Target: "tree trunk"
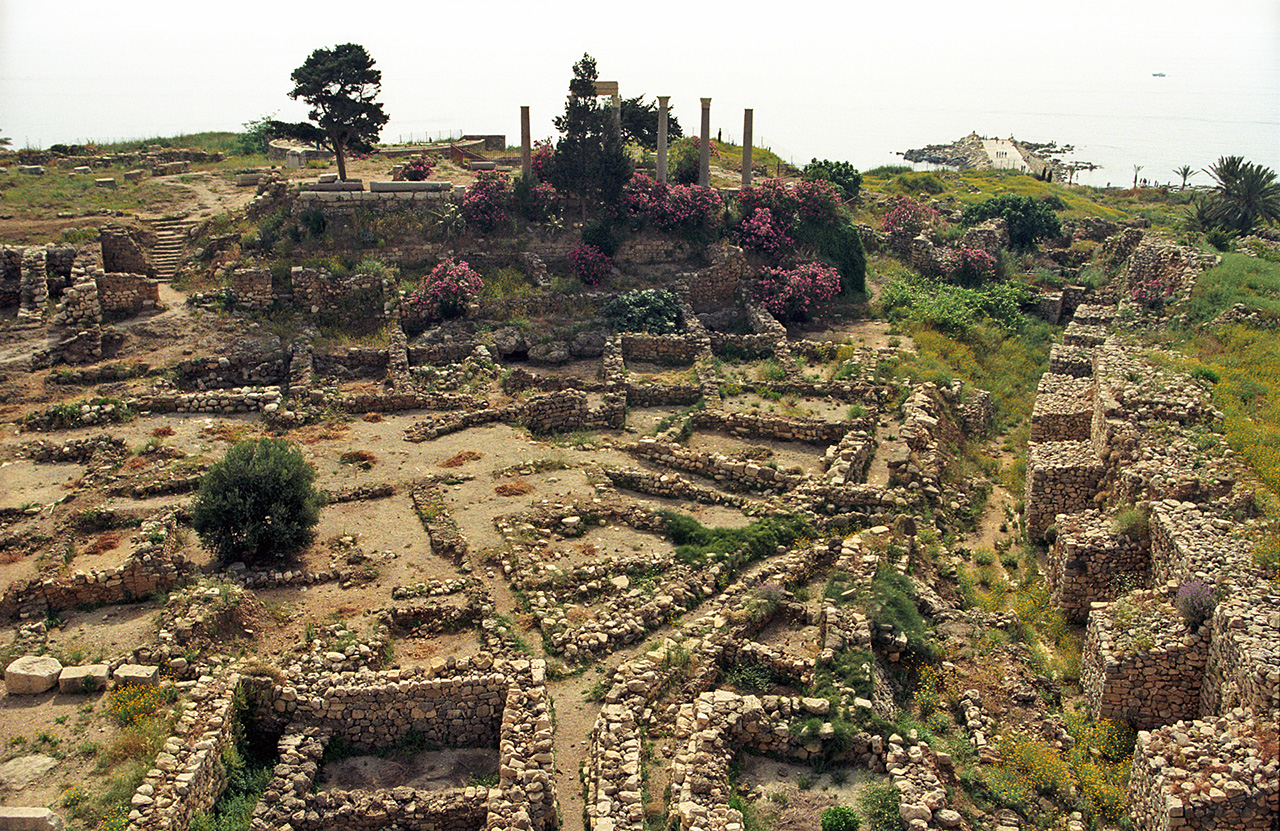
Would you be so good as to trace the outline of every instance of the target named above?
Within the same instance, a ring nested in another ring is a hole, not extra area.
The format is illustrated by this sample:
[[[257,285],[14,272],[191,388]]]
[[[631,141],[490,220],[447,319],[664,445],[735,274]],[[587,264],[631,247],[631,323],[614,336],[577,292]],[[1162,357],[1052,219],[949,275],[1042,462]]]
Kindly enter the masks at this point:
[[[346,175],[345,156],[344,149],[342,143],[337,141],[332,141],[338,168],[338,175],[339,181],[345,181],[347,177]]]

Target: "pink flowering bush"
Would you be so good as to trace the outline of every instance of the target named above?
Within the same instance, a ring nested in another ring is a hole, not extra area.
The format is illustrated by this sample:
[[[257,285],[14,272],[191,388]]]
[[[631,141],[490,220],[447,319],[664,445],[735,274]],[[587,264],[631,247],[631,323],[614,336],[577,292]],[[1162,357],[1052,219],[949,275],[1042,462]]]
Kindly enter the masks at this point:
[[[817,262],[806,262],[792,269],[770,268],[764,269],[754,289],[754,297],[771,313],[783,320],[803,319],[820,303],[835,297],[840,292],[840,274],[836,269]]]
[[[842,191],[830,182],[825,180],[786,182],[779,179],[766,179],[758,185],[744,189],[737,196],[743,218],[749,218],[760,208],[768,209],[776,221],[780,222],[789,233],[801,225],[822,226],[833,224],[838,221],[843,203]]]
[[[661,230],[678,233],[689,239],[706,241],[714,237],[720,229],[724,210],[722,198],[716,189],[694,185],[668,185],[660,183],[643,173],[636,173],[623,189],[619,203],[621,214],[636,229],[649,225]]]
[[[477,174],[475,182],[468,188],[463,198],[461,210],[466,223],[482,233],[486,233],[509,218],[508,210],[512,202],[513,194],[511,182],[505,174],[494,171],[482,171]]]
[[[408,181],[426,181],[434,169],[434,162],[424,154],[424,155],[410,161],[405,166],[403,172],[404,179]]]
[[[1176,288],[1167,274],[1155,274],[1142,279],[1131,276],[1129,280],[1129,295],[1131,300],[1147,308],[1159,311],[1173,295]]]
[[[882,221],[882,229],[895,242],[900,244],[911,240],[927,229],[936,226],[942,219],[936,210],[908,197],[899,197],[894,203],[892,208]]]
[[[948,280],[965,287],[976,287],[995,278],[997,265],[996,259],[984,250],[966,247],[946,249],[941,256],[941,264],[944,275]]]
[[[417,289],[407,295],[403,302],[407,315],[419,318],[426,318],[434,308],[445,318],[458,317],[464,312],[468,303],[483,287],[483,279],[466,261],[456,261],[451,258],[446,258],[424,277]]]
[[[531,166],[534,176],[541,181],[549,181],[555,154],[555,148],[550,138],[533,144],[531,152]]]
[[[776,258],[792,248],[793,242],[786,232],[785,226],[774,219],[771,209],[761,207],[754,210],[752,214],[741,222],[736,230],[736,237],[739,245],[746,249],[757,251],[768,256]]]
[[[514,201],[520,215],[532,222],[545,222],[559,214],[562,206],[561,196],[554,186],[546,182],[526,181],[522,179],[516,182],[513,189]]]
[[[611,272],[613,265],[611,258],[595,245],[583,243],[570,250],[567,256],[574,273],[585,285],[594,286],[603,281]]]
[[[660,227],[677,232],[691,240],[707,240],[714,236],[721,226],[724,208],[722,198],[717,189],[695,185],[676,185],[670,189],[667,213]]]

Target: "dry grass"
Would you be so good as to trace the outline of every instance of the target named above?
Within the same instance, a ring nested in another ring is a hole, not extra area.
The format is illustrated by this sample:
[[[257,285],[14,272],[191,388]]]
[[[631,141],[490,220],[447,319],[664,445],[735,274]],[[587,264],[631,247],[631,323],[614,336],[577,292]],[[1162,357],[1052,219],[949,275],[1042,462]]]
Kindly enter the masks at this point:
[[[150,435],[158,438],[169,437],[175,435],[175,431],[173,427],[169,425],[164,425],[153,430]]]
[[[364,422],[371,423],[381,423],[384,419],[381,413],[375,412],[367,412],[361,417]]]
[[[101,554],[114,549],[118,547],[121,541],[119,534],[113,531],[109,531],[99,535],[86,549],[84,553],[87,555],[94,555]]]
[[[340,455],[339,459],[341,463],[354,465],[359,467],[364,470],[368,470],[379,461],[377,456],[371,452],[366,450],[348,450]]]
[[[514,482],[501,484],[494,488],[497,495],[511,497],[524,495],[534,491],[534,486],[526,481],[522,480],[518,480]]]
[[[471,461],[476,461],[482,458],[484,454],[471,450],[464,450],[454,456],[444,460],[439,463],[439,467],[446,468],[454,468],[459,467],[465,463]]]

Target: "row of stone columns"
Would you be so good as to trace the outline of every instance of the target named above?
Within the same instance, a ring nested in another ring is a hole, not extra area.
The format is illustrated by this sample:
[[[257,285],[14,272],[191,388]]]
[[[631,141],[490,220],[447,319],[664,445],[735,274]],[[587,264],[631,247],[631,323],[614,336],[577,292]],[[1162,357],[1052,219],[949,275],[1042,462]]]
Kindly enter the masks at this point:
[[[668,119],[669,96],[658,96],[657,179],[660,183],[667,183]],[[700,98],[701,104],[699,175],[698,184],[704,187],[709,186],[710,130],[710,110],[711,98]],[[741,185],[744,189],[752,185],[753,139],[753,109],[744,109]],[[527,179],[532,175],[531,157],[532,149],[530,119],[530,107],[521,106],[522,176]],[[615,126],[620,129],[620,96],[615,92],[611,97]]]

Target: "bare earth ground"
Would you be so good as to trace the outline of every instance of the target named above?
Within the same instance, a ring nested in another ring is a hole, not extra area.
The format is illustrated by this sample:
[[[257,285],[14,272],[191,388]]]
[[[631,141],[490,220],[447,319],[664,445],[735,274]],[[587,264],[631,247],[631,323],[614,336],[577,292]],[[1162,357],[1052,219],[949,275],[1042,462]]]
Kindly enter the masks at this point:
[[[494,519],[544,503],[594,499],[600,464],[638,465],[610,442],[634,440],[685,407],[649,407],[630,412],[626,431],[601,431],[590,447],[566,441],[541,441],[512,426],[494,423],[419,444],[403,441],[404,430],[423,415],[405,412],[374,421],[339,419],[290,431],[317,472],[317,486],[328,489],[389,482],[397,487],[390,498],[328,505],[322,512],[314,546],[281,566],[325,570],[339,563],[335,540],[351,537],[367,562],[367,580],[257,591],[262,611],[219,646],[229,658],[243,654],[276,665],[298,648],[310,626],[335,622],[366,632],[395,587],[472,575],[481,581],[499,613],[516,621],[517,633],[537,657],[543,655],[541,639],[503,575],[488,560],[505,545]],[[35,464],[15,456],[16,447],[37,437],[4,424],[0,431],[0,508],[30,507],[32,513],[6,529],[25,535],[26,543],[0,552],[0,586],[31,577],[117,566],[128,557],[130,529],[121,529],[116,546],[68,529],[70,518],[89,508],[109,507],[150,513],[190,504],[190,495],[138,499],[107,495],[100,483],[81,483],[90,472],[85,464]],[[53,764],[36,758],[0,771],[0,803],[58,806],[58,796],[73,783],[101,786],[104,774],[93,746],[105,747],[115,735],[101,696],[49,694],[24,697],[0,695],[0,761],[48,754]],[[585,695],[610,670],[671,632],[660,628],[645,641],[616,651],[584,671],[547,682],[555,704],[556,787],[564,829],[582,828],[582,791],[579,773],[600,706]],[[864,772],[835,770],[817,777],[806,767],[746,756],[740,781],[758,807],[774,816],[778,831],[816,828],[821,811],[832,803],[850,804],[860,789],[879,781]],[[246,333],[241,323],[184,306],[182,294],[166,283],[160,288],[164,310],[119,324],[130,335],[129,358],[164,367],[190,355],[218,355]],[[454,787],[493,774],[497,757],[490,751],[442,751],[405,758],[355,757],[324,766],[321,788]],[[48,635],[49,651],[69,661],[112,660],[156,639],[162,597],[130,605],[62,613]],[[235,440],[264,434],[256,417],[147,415],[122,425],[63,430],[48,437],[59,442],[108,432],[138,451],[160,431],[164,448],[206,464],[218,460]],[[410,499],[408,482],[448,473],[453,479],[441,488],[446,508],[471,546],[471,562],[462,569],[434,554]],[[0,418],[7,422],[51,404],[101,394],[127,395],[151,382],[147,379],[86,389],[53,385],[45,371],[0,380]],[[554,542],[564,568],[606,556],[670,552],[670,542],[623,526],[592,527],[582,539]],[[689,443],[695,449],[727,455],[764,454],[762,461],[817,474],[825,447],[697,433]],[[217,174],[184,176],[181,183],[190,194],[177,212],[199,219],[242,207],[254,193]],[[451,634],[397,637],[393,643],[396,665],[424,665],[437,656],[465,657],[480,650],[479,633],[471,629]],[[725,398],[725,408],[837,421],[848,417],[848,405],[816,399],[772,401],[749,393]],[[898,343],[884,322],[853,320],[792,335],[882,349]],[[750,520],[736,509],[626,494],[636,504],[677,508],[710,525],[742,526]],[[813,655],[818,649],[818,629],[777,624],[760,633],[759,640],[792,653]],[[877,430],[881,447],[872,464],[869,482],[887,483],[886,459],[906,452],[895,435],[900,424],[885,413]],[[671,738],[656,737],[649,792],[660,799],[670,775]],[[0,219],[0,239],[85,224],[82,218],[63,225]],[[38,345],[18,330],[0,327],[0,359],[22,356]],[[687,382],[687,370],[637,365],[628,368],[661,381]],[[354,161],[348,175],[369,179],[387,178],[386,161]],[[547,373],[599,378],[599,362],[581,361]],[[212,573],[214,560],[191,534],[182,552]],[[495,473],[551,459],[559,469],[497,477]],[[364,450],[376,457],[367,470],[341,461],[343,452]],[[465,183],[472,175],[443,164],[435,177]],[[531,488],[520,496],[501,495],[497,486],[519,480]],[[480,456],[455,468],[440,463],[466,450]],[[757,366],[726,367],[751,381]],[[998,518],[982,524],[983,539],[995,536]],[[313,178],[323,171],[296,171],[293,178]],[[821,581],[814,582],[814,608],[821,602]],[[813,366],[803,371],[823,373],[835,367]]]

